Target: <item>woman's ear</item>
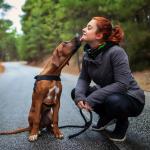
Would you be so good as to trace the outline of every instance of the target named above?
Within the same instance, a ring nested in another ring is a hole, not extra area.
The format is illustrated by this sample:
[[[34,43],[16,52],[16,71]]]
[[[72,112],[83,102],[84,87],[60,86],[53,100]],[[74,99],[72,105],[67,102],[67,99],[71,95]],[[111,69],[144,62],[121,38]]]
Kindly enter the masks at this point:
[[[103,34],[101,33],[96,33],[96,39],[99,40],[103,38]]]

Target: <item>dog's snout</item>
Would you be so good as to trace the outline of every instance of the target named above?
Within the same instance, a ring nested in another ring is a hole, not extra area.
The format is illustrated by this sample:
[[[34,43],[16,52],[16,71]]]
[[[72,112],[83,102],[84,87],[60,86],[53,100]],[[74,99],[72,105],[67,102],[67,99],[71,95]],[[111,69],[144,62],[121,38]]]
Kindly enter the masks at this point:
[[[62,44],[63,47],[70,47],[71,48],[73,53],[74,53],[78,50],[81,45],[80,36],[78,35],[77,34],[74,38],[69,41],[63,41]]]
[[[70,41],[75,42],[76,45],[81,45],[80,36],[79,34],[75,34],[77,35]]]
[[[81,37],[78,33],[75,37],[75,39],[78,47],[79,46],[80,48],[81,44],[81,40],[80,39]]]
[[[79,33],[76,33],[75,38],[77,41],[78,42],[80,42],[81,35],[80,37]]]
[[[72,41],[75,43],[75,48],[74,46],[73,53],[74,53],[78,50],[81,45],[80,36],[75,36]]]

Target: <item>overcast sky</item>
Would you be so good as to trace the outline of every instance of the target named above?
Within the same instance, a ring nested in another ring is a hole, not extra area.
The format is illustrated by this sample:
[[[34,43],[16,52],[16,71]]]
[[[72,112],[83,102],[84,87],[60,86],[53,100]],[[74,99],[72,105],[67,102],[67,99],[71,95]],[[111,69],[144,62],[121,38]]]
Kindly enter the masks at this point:
[[[24,14],[23,13],[21,10],[22,5],[25,3],[25,0],[5,0],[5,3],[7,3],[13,7],[6,13],[6,14],[4,18],[9,19],[13,22],[13,28],[16,28],[17,32],[20,33],[21,33],[21,28],[20,19],[20,15]]]

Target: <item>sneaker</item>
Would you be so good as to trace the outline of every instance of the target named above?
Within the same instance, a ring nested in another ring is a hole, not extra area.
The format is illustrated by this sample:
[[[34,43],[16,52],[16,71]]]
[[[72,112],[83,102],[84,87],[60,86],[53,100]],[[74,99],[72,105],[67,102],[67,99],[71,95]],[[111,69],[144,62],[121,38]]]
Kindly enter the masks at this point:
[[[111,141],[118,142],[122,142],[126,140],[126,134],[118,134],[114,132],[110,133],[109,134],[109,138]]]
[[[97,125],[93,125],[91,129],[95,131],[101,131],[108,127],[110,125],[114,124],[116,121],[116,119],[111,120],[104,117],[101,117],[98,121]]]
[[[94,131],[100,131],[105,130],[106,127],[104,126],[98,127],[100,126],[94,125],[90,128]]]
[[[123,121],[125,122],[120,122],[119,119],[116,124],[116,126],[113,132],[109,132],[108,135],[109,139],[112,141],[118,142],[122,142],[126,140],[126,132],[128,128],[129,123],[128,120]]]

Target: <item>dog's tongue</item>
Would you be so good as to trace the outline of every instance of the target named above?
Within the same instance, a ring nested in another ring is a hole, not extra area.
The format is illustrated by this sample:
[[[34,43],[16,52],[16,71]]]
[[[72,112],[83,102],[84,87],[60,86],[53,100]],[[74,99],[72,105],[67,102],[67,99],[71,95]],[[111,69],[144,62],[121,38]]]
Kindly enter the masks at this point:
[[[84,39],[81,35],[80,40],[81,43]]]

